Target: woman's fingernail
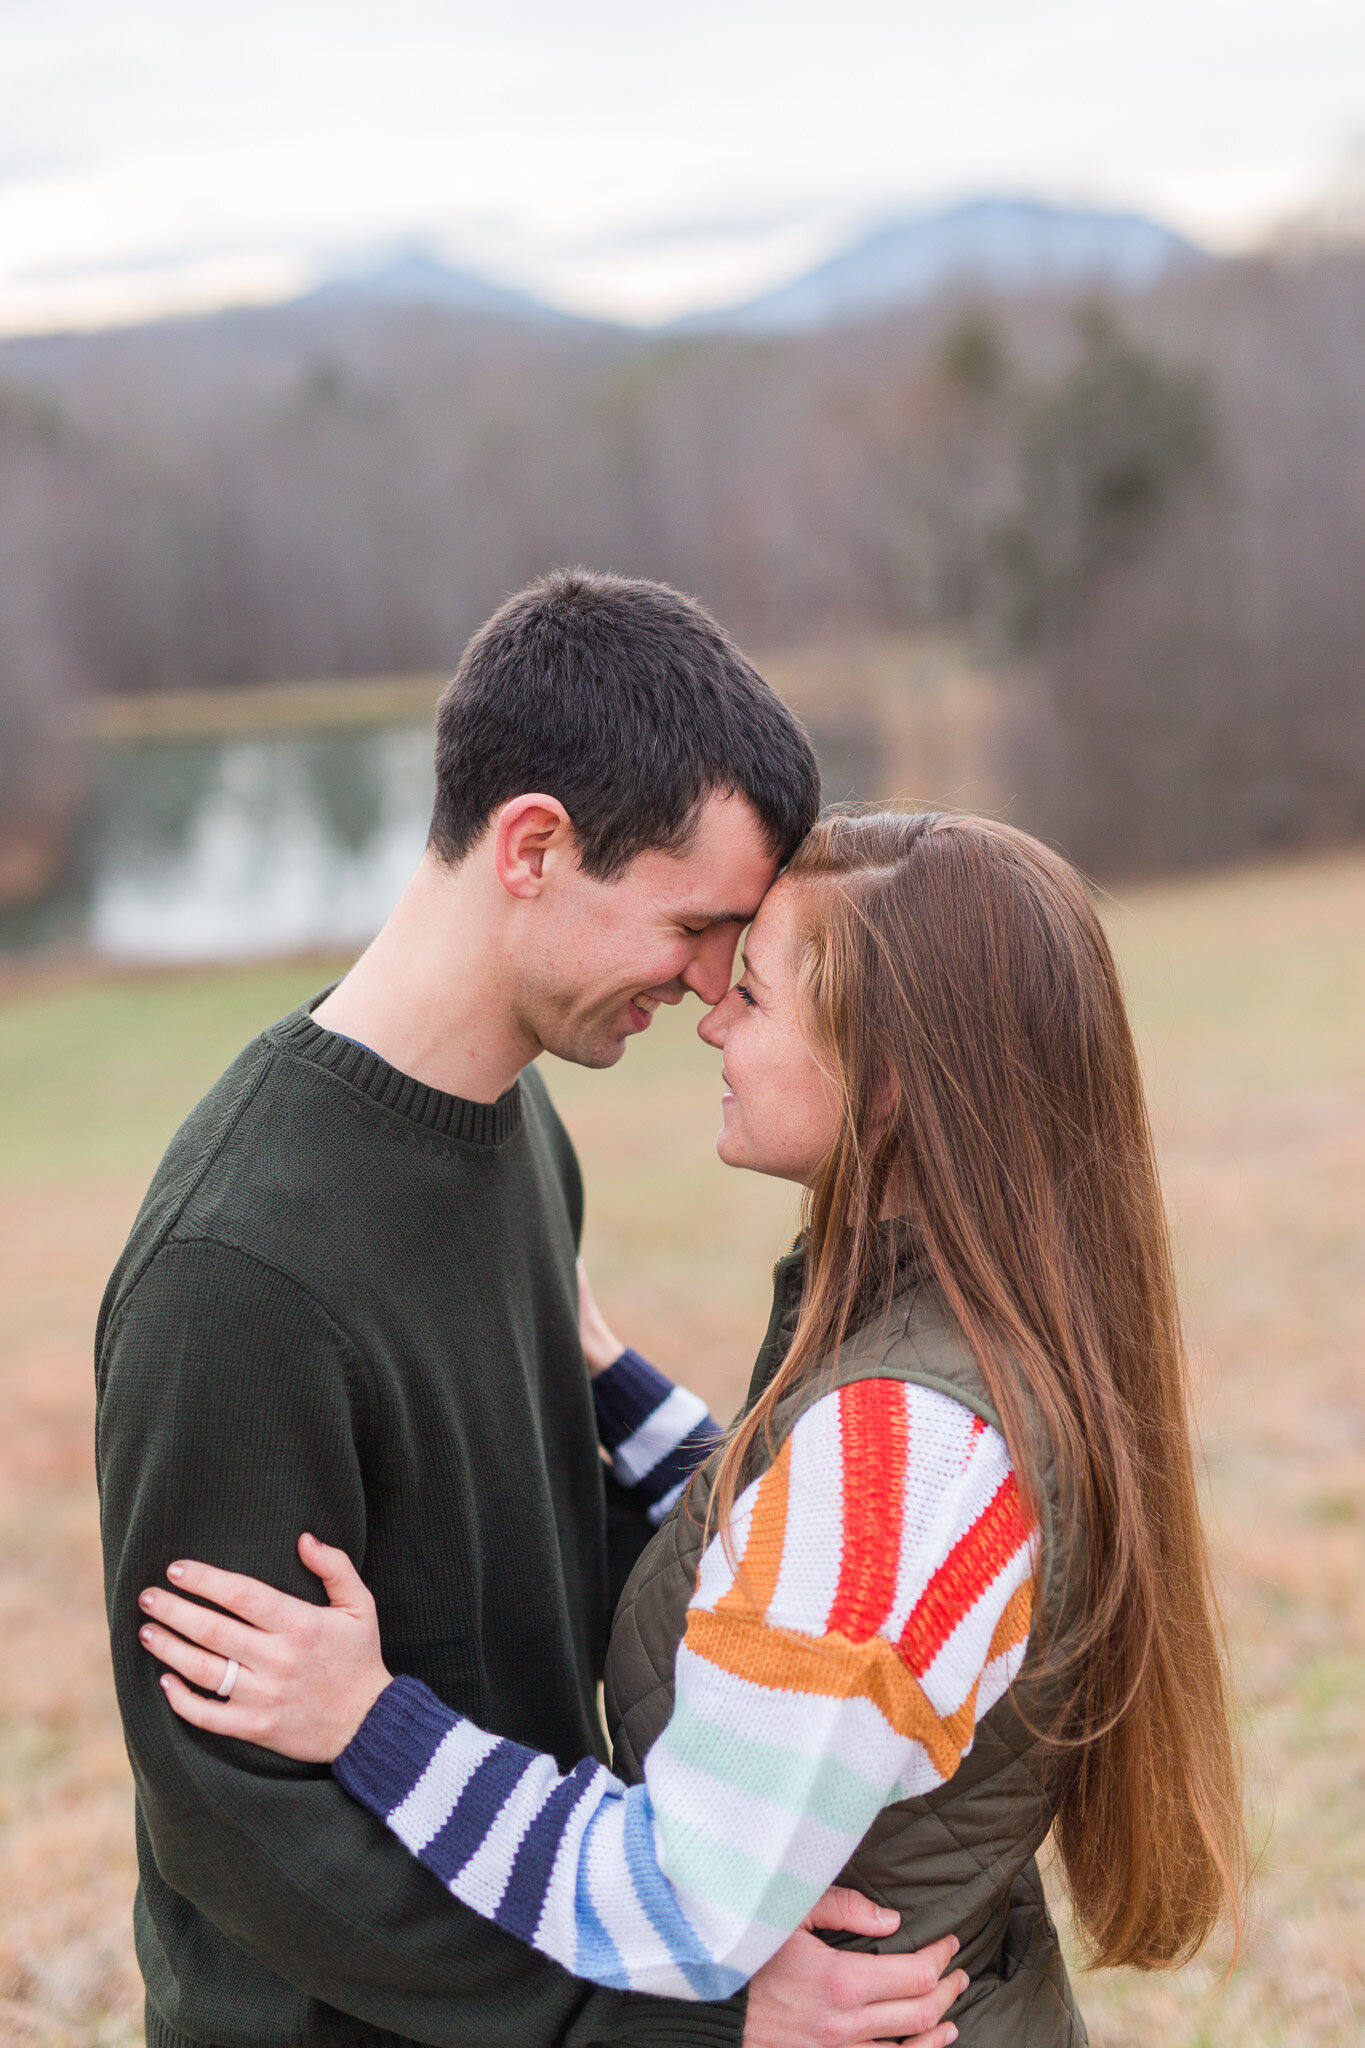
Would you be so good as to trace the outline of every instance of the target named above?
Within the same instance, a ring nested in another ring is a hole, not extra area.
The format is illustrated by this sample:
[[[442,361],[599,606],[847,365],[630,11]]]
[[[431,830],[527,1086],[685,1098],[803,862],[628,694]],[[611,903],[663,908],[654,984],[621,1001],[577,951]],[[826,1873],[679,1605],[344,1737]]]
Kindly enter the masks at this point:
[[[950,2026],[946,2035],[946,2041],[949,2045],[958,2039],[958,2029],[954,2026]]]
[[[956,1955],[960,1949],[960,1940],[955,1936],[951,1936],[951,1944],[950,1955]]]
[[[893,1927],[898,1923],[899,1915],[891,1909],[878,1908],[878,1918],[881,1925],[888,1927]]]
[[[139,1597],[139,1605],[145,1610],[150,1610],[153,1603],[153,1596],[150,1590],[144,1590]]]
[[[177,1562],[169,1565],[167,1569],[167,1576],[174,1580],[178,1580],[183,1577],[185,1568],[183,1564]]]
[[[139,1630],[139,1639],[145,1645],[150,1644],[152,1638],[150,1629],[145,1627]]]
[[[170,1674],[163,1674],[159,1681],[163,1689],[169,1690],[171,1682]]]

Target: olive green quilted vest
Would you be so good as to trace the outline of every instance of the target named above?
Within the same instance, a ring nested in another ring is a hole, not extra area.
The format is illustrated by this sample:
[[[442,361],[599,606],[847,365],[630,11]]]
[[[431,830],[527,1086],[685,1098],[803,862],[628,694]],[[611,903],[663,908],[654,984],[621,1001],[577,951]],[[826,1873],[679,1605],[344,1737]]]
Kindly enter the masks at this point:
[[[950,2012],[964,2048],[1084,2048],[1087,2033],[1075,2004],[1035,1858],[1054,1817],[1050,1782],[1055,1754],[1029,1728],[1048,1725],[1046,1688],[1029,1682],[1032,1651],[1015,1686],[978,1724],[974,1745],[951,1780],[933,1793],[885,1807],[837,1881],[901,1912],[900,1929],[885,1941],[840,1937],[841,1945],[886,1951],[917,1949],[952,1931],[962,1944],[954,1966],[966,1969],[971,1983]],[[708,1466],[644,1551],[624,1589],[613,1626],[605,1679],[606,1712],[616,1772],[628,1782],[640,1782],[644,1757],[672,1714],[674,1663],[699,1565],[710,1473]],[[893,1313],[848,1340],[832,1370],[814,1374],[776,1411],[774,1454],[807,1406],[833,1388],[866,1378],[891,1378],[934,1387],[1000,1426],[972,1356],[914,1261],[902,1261]],[[748,1393],[751,1404],[778,1368],[790,1344],[800,1303],[801,1255],[798,1248],[777,1266],[773,1313]],[[1059,1540],[1054,1473],[1044,1458],[1043,1603],[1052,1624],[1063,1616],[1069,1559]]]

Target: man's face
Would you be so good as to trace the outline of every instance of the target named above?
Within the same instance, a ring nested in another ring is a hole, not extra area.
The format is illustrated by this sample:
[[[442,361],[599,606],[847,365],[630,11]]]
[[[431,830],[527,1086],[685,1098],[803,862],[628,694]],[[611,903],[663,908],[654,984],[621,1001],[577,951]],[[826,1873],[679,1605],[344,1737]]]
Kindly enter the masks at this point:
[[[707,798],[687,849],[677,856],[653,850],[637,857],[616,881],[595,880],[570,863],[563,863],[522,930],[516,958],[517,1005],[525,1030],[548,1051],[586,1067],[608,1067],[619,1059],[629,1037],[646,1029],[659,1003],[677,1004],[690,989],[708,1006],[720,1001],[729,988],[737,941],[778,871],[757,815],[746,799],[728,793]]]

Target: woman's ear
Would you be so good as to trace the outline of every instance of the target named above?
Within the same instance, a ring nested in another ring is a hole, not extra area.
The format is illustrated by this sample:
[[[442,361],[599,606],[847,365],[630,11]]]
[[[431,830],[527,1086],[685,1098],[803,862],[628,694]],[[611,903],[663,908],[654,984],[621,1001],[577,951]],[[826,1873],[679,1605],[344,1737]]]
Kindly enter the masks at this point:
[[[891,1122],[899,1109],[901,1100],[901,1089],[899,1079],[892,1069],[886,1068],[879,1080],[873,1096],[873,1111],[880,1131],[884,1130]]]
[[[525,901],[539,895],[544,884],[546,857],[553,851],[571,849],[574,831],[567,811],[558,799],[543,793],[530,793],[513,798],[501,808],[495,821],[493,855],[498,880],[509,894]]]

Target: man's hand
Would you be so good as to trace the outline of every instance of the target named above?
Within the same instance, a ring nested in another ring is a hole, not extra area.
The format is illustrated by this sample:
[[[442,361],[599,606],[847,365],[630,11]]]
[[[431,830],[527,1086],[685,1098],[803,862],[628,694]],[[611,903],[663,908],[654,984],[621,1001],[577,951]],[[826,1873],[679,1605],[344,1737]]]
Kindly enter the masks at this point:
[[[828,1890],[804,1923],[751,1980],[742,2048],[850,2048],[854,2045],[904,2043],[906,2048],[944,2048],[957,2037],[957,2028],[942,2019],[946,2010],[968,1985],[963,1971],[943,1975],[960,1944],[951,1934],[920,1952],[880,1955],[834,1949],[810,1931],[817,1927],[883,1937],[896,1928],[899,1916],[844,1887]]]

